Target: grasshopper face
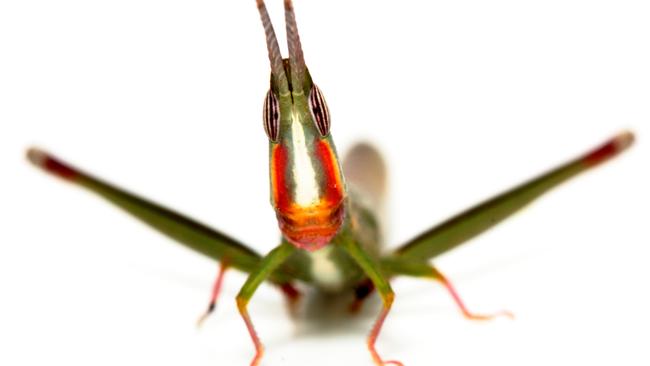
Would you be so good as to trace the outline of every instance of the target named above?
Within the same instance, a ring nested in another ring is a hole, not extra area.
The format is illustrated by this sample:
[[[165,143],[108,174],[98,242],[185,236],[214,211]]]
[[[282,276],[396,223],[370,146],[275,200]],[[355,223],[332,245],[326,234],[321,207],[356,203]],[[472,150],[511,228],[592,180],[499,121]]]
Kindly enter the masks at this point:
[[[271,202],[276,212],[280,229],[287,240],[298,247],[312,251],[325,246],[339,231],[345,215],[345,186],[334,145],[329,132],[330,114],[321,91],[313,82],[304,62],[291,1],[285,1],[285,10],[290,58],[283,60],[264,3],[260,0],[258,6],[265,30],[272,70],[271,77],[271,86],[264,103],[264,127],[270,142],[270,170]]]

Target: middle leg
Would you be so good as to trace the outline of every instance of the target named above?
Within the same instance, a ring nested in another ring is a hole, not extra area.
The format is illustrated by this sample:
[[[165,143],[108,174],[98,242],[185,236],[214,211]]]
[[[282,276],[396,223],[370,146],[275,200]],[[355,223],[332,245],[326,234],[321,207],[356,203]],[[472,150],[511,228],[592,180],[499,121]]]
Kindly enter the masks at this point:
[[[502,316],[514,319],[514,315],[508,311],[501,311],[490,314],[478,314],[470,311],[462,299],[449,279],[437,269],[433,266],[425,262],[414,261],[408,258],[392,257],[382,259],[382,266],[393,275],[402,275],[432,279],[439,281],[449,293],[456,304],[466,318],[473,320],[488,320]]]
[[[435,268],[436,267],[431,266],[431,276],[442,284],[449,293],[454,301],[461,311],[466,318],[472,320],[490,320],[496,317],[504,316],[509,318],[514,319],[514,315],[509,311],[504,310],[500,311],[490,314],[478,314],[470,311],[465,304],[453,285],[448,279],[448,278]]]

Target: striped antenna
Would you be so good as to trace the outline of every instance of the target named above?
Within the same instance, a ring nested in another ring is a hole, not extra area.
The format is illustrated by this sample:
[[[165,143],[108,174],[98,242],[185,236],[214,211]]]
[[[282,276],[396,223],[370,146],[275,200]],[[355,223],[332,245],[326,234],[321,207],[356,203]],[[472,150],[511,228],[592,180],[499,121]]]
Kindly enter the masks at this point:
[[[292,86],[294,91],[298,91],[302,90],[304,76],[306,69],[303,53],[297,27],[292,1],[290,0],[284,0],[285,12],[286,29],[291,69]]]
[[[256,0],[261,19],[265,32],[269,58],[271,65],[272,73],[278,80],[278,84],[282,92],[288,91],[288,85],[286,81],[287,79],[279,46],[271,21],[264,2],[263,0]]]

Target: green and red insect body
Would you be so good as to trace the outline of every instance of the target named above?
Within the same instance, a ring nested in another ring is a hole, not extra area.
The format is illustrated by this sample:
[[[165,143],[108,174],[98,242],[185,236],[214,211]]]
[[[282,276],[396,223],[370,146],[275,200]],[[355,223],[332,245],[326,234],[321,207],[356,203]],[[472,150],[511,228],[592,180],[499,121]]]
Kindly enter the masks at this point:
[[[292,5],[290,1],[285,1],[286,26],[289,54],[289,60],[282,60],[276,37],[263,1],[257,2],[265,32],[272,72],[271,86],[264,103],[264,126],[270,141],[270,166],[271,200],[277,216],[280,229],[286,242],[268,256],[272,258],[276,256],[283,260],[269,261],[268,267],[279,266],[286,258],[291,266],[289,245],[311,252],[324,251],[319,255],[293,257],[297,266],[316,268],[318,260],[329,264],[331,273],[309,271],[315,284],[325,288],[340,290],[351,287],[354,283],[344,281],[345,277],[357,280],[362,271],[368,273],[366,266],[374,273],[370,278],[382,282],[377,266],[365,253],[358,256],[350,255],[357,264],[349,266],[350,260],[337,262],[333,258],[341,258],[341,253],[334,255],[331,251],[354,251],[358,244],[348,219],[351,215],[346,203],[346,192],[341,169],[330,133],[330,114],[322,93],[314,84],[305,64]],[[253,274],[238,296],[238,305],[253,339],[257,352],[252,364],[258,364],[262,354],[262,348],[246,309],[246,304],[259,282]],[[392,292],[388,286],[380,284],[384,297],[390,296],[390,300],[385,301],[386,307],[377,322],[369,344],[373,357],[378,363],[382,363],[374,348],[374,342],[392,302]],[[341,244],[334,249],[323,247],[345,241],[349,248]],[[349,276],[349,272],[356,272],[357,278]]]
[[[316,250],[329,243],[343,223],[345,190],[341,170],[331,138],[328,132],[324,135],[313,126],[311,115],[298,110],[300,106],[295,104],[284,108],[288,113],[281,113],[279,119],[264,121],[275,126],[280,130],[275,142],[272,138],[270,144],[270,166],[271,200],[276,213],[281,231],[290,242],[303,249]]]
[[[330,134],[330,119],[329,112],[321,91],[312,82],[304,61],[291,4],[287,3],[287,29],[290,57],[286,62],[281,59],[279,46],[263,2],[257,2],[264,26],[272,69],[271,86],[264,103],[264,126],[270,142],[270,166],[271,200],[277,215],[280,228],[286,239],[300,248],[314,251],[329,243],[339,229],[343,221],[345,191],[341,170]]]
[[[381,238],[376,204],[383,195],[384,168],[380,155],[372,147],[362,144],[355,147],[343,162],[339,161],[330,131],[331,117],[322,92],[313,82],[305,63],[291,0],[284,0],[289,59],[283,59],[264,1],[256,0],[265,33],[271,69],[271,86],[263,103],[263,126],[269,140],[270,199],[282,234],[281,243],[264,257],[239,241],[176,212],[139,197],[98,179],[38,149],[29,149],[27,156],[32,163],[48,172],[94,192],[176,241],[221,263],[206,312],[198,321],[204,320],[215,308],[226,270],[233,268],[250,274],[237,297],[237,305],[255,346],[256,353],[251,365],[259,365],[264,349],[247,310],[249,301],[261,283],[268,281],[279,288],[291,303],[295,305],[300,296],[293,283],[301,282],[325,292],[353,293],[356,299],[350,309],[358,309],[364,299],[376,290],[383,302],[383,307],[368,337],[368,348],[375,365],[403,365],[397,361],[384,361],[375,348],[375,343],[394,300],[394,294],[388,279],[398,275],[418,277],[440,281],[449,292],[463,314],[470,319],[484,320],[497,316],[513,316],[504,311],[488,315],[473,314],[464,304],[449,280],[430,263],[431,259],[454,248],[494,226],[549,190],[563,182],[619,154],[632,144],[634,137],[629,131],[621,133],[595,149],[553,170],[469,209],[426,231],[390,253],[381,253]]]

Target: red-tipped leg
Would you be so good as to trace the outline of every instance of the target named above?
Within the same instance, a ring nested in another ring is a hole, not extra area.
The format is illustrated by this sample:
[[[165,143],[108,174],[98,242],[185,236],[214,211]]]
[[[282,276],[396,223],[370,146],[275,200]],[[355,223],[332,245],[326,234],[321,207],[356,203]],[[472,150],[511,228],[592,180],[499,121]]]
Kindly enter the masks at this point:
[[[451,282],[440,272],[437,269],[433,268],[433,274],[434,278],[440,281],[450,294],[455,302],[458,306],[462,312],[465,317],[471,320],[490,320],[496,317],[504,316],[509,318],[514,319],[514,315],[508,311],[501,311],[491,314],[477,314],[470,312],[458,294]]]
[[[375,323],[367,340],[368,348],[371,354],[373,360],[377,366],[384,366],[389,365],[404,366],[401,362],[393,360],[389,361],[383,361],[379,355],[376,349],[375,344],[377,339],[379,335],[384,322],[387,316],[391,309],[394,298],[394,294],[390,292],[383,297],[384,302],[382,310]]]
[[[263,344],[261,342],[255,330],[250,317],[248,313],[247,308],[248,300],[247,300],[238,296],[237,301],[237,305],[240,313],[242,317],[245,322],[247,328],[255,347],[256,352],[254,357],[251,363],[251,366],[258,366],[264,352]]]
[[[219,271],[213,287],[210,299],[209,304],[204,314],[201,315],[197,321],[197,326],[200,327],[203,323],[210,315],[214,311],[216,307],[216,303],[221,290],[224,275],[228,267],[227,261],[223,261],[220,265]]]

